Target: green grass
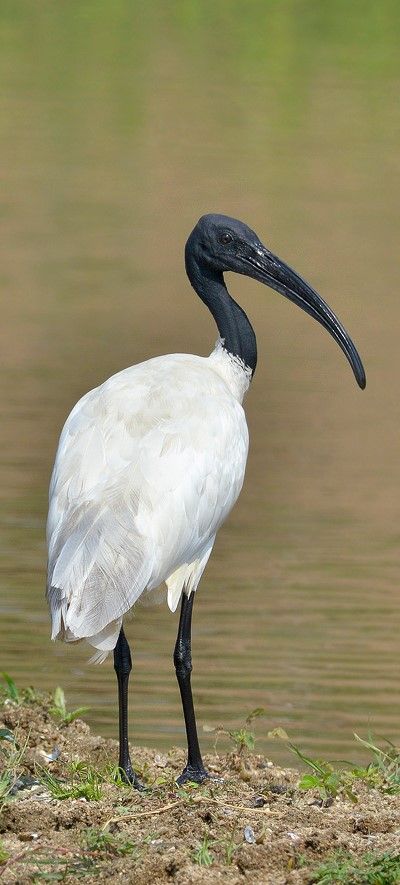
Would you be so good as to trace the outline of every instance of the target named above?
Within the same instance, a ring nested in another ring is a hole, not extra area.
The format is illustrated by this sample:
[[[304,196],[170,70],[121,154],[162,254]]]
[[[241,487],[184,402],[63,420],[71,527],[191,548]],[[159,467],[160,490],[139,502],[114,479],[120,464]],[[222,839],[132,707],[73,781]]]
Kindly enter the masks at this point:
[[[194,863],[198,864],[198,865],[207,867],[212,865],[214,861],[214,857],[210,849],[211,845],[213,844],[210,840],[209,836],[205,834],[201,843],[199,847],[194,851],[192,856]]]
[[[134,855],[137,859],[140,854],[137,844],[125,838],[121,835],[114,835],[107,831],[93,827],[87,829],[82,836],[83,845],[86,850],[103,855],[115,855],[119,856]]]
[[[58,800],[86,798],[89,801],[99,801],[102,797],[102,784],[104,780],[101,773],[86,763],[77,762],[69,766],[70,780],[68,781],[55,777],[52,773],[42,769],[40,772],[40,781],[44,787],[48,790],[53,798]]]
[[[278,728],[269,733],[270,738],[284,741],[289,749],[294,753],[309,770],[300,777],[298,788],[303,791],[316,790],[323,801],[341,795],[353,802],[357,802],[356,788],[361,784],[387,794],[400,794],[400,749],[387,739],[382,739],[385,747],[381,747],[369,736],[368,740],[362,739],[355,733],[355,738],[372,757],[371,761],[365,765],[355,765],[349,762],[342,762],[340,767],[335,762],[312,758],[303,753],[296,745],[291,742],[283,729]]]
[[[84,761],[78,760],[65,766],[65,777],[57,777],[48,770],[41,767],[37,767],[37,776],[40,782],[50,793],[52,797],[59,800],[85,798],[89,801],[99,801],[103,796],[103,784],[112,784],[131,793],[133,788],[124,781],[118,766],[108,764],[98,768]]]
[[[3,681],[3,685],[1,687],[1,693],[4,700],[12,701],[16,704],[19,704],[21,700],[21,697],[18,689],[14,681],[10,675],[6,672],[2,672],[1,675]]]
[[[400,854],[393,854],[388,852],[378,855],[369,852],[359,858],[338,852],[314,869],[309,880],[310,885],[395,885],[400,882]]]
[[[99,867],[93,857],[81,855],[68,858],[55,855],[51,857],[37,853],[30,852],[18,863],[26,867],[34,867],[29,872],[29,881],[33,883],[50,882],[65,882],[71,876],[78,878],[83,878],[90,875],[93,876],[99,872]]]
[[[226,865],[232,865],[235,853],[238,849],[241,843],[237,843],[235,840],[236,826],[238,825],[235,823],[230,834],[225,837],[227,838],[218,841],[218,843],[222,848]]]
[[[212,849],[220,849],[223,854],[223,859],[226,865],[231,865],[233,861],[234,855],[242,842],[238,843],[235,840],[235,835],[236,823],[231,832],[224,838],[211,840],[209,834],[205,834],[199,846],[192,854],[193,862],[199,865],[207,867],[213,865],[215,858]]]
[[[23,761],[28,741],[21,748],[17,743],[14,734],[7,728],[0,729],[0,757],[2,764],[2,769],[0,775],[0,809],[3,804],[10,796],[14,785],[21,771]]]

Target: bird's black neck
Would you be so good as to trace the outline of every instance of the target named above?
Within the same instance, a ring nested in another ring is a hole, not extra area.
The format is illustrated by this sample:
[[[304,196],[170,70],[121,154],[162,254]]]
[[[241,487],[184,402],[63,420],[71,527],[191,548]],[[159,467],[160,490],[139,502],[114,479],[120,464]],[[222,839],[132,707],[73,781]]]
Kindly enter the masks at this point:
[[[224,343],[224,347],[227,352],[238,358],[254,373],[257,361],[257,349],[255,333],[245,312],[230,295],[225,285],[222,273],[199,263],[190,255],[186,254],[186,271],[192,286],[213,315],[219,331],[220,336]]]

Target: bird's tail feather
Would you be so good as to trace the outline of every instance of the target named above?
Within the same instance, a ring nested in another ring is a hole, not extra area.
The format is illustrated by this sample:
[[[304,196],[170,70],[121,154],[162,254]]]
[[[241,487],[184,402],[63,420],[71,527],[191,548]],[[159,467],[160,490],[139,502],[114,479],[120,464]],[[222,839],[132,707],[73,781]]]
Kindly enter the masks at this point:
[[[75,518],[73,529],[70,521],[63,534],[65,539],[57,538],[49,566],[49,582],[48,597],[53,623],[52,638],[58,637],[70,641],[85,639],[101,652],[109,652],[115,645],[123,616],[129,610],[146,587],[152,570],[152,558],[144,539],[136,532],[132,532],[132,517],[124,507],[105,510],[93,518],[89,508]]]

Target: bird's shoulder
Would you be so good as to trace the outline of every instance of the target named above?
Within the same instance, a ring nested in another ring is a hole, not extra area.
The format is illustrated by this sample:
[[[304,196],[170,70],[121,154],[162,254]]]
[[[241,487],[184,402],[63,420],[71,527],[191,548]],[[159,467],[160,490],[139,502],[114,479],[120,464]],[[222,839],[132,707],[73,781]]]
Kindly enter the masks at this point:
[[[60,445],[96,429],[105,436],[118,436],[124,431],[133,438],[142,439],[153,427],[164,428],[172,421],[175,425],[182,418],[203,423],[205,418],[224,419],[231,412],[237,421],[242,414],[241,405],[231,391],[225,379],[206,358],[183,354],[174,354],[152,359],[125,369],[107,379],[103,384],[84,395],[73,408],[65,423],[60,440]]]

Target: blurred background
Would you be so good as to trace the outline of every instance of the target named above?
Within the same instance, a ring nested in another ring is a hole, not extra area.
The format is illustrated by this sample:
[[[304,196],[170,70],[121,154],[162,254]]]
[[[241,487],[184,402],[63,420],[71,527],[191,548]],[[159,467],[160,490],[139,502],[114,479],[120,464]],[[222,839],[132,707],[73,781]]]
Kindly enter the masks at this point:
[[[209,353],[217,336],[213,321],[189,287],[183,264],[184,241],[201,213],[215,211],[237,216],[253,227],[268,246],[310,280],[333,307],[356,342],[367,368],[367,390],[361,393],[341,352],[324,330],[289,302],[249,280],[232,276],[227,284],[251,317],[258,336],[259,365],[246,405],[252,441],[242,497],[219,536],[196,600],[194,623],[194,687],[199,722],[237,727],[254,707],[265,706],[268,715],[258,726],[259,748],[282,760],[286,751],[266,739],[267,730],[281,725],[305,751],[357,758],[352,733],[372,731],[399,740],[399,408],[398,404],[399,330],[398,270],[400,6],[395,0],[308,2],[304,0],[136,0],[3,0],[0,16],[1,286],[1,533],[0,666],[20,684],[49,690],[61,683],[70,706],[90,704],[89,720],[102,734],[117,735],[116,690],[111,658],[101,667],[87,666],[90,648],[50,643],[46,602],[44,533],[48,482],[61,425],[81,394],[123,367],[164,352]],[[135,655],[131,697],[132,740],[163,748],[185,740],[172,659],[178,617],[162,607],[136,609],[126,629]],[[202,735],[203,746],[211,747],[212,736]]]

